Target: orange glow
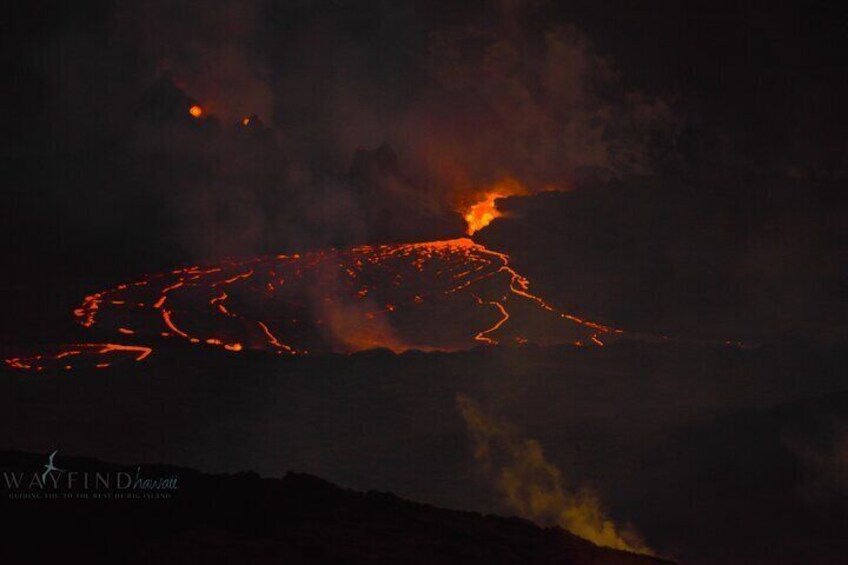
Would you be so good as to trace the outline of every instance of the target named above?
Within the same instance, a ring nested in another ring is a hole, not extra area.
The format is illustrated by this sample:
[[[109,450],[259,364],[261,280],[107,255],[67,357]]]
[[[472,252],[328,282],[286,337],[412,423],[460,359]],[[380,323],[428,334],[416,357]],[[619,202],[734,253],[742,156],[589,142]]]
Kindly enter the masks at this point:
[[[289,352],[295,352],[292,348],[278,341],[276,337],[270,330],[266,324],[261,321],[257,321],[258,324],[267,337],[270,345],[278,349],[283,349]]]
[[[485,302],[480,298],[474,295],[474,297],[478,304],[488,304],[496,307],[500,313],[501,317],[494,325],[487,329],[480,332],[475,336],[475,340],[494,345],[498,342],[486,336],[488,334],[497,331],[501,326],[509,320],[510,316],[508,312],[500,302],[494,301]]]
[[[103,344],[103,346],[98,352],[102,354],[113,352],[128,352],[137,354],[136,361],[141,361],[148,357],[152,352],[152,348],[144,346],[135,346],[109,343]]]
[[[475,204],[470,207],[465,215],[465,219],[468,225],[466,234],[471,235],[488,225],[491,221],[500,216],[500,214],[495,205],[495,200],[503,195],[496,193],[487,193],[484,200]]]
[[[190,336],[184,332],[179,329],[173,322],[171,316],[171,311],[162,308],[161,312],[162,318],[167,327],[174,333],[184,338],[189,338]]]
[[[196,105],[192,105],[189,109],[189,113],[192,117],[197,118],[198,118],[202,115],[203,111],[201,107],[200,106],[195,104]]]
[[[248,117],[244,117],[242,120],[242,125],[245,126],[249,125],[250,121],[250,118]]]
[[[144,276],[141,280],[87,295],[73,314],[81,326],[136,339],[158,338],[183,339],[193,344],[204,343],[230,351],[262,350],[284,355],[303,355],[317,347],[347,353],[382,346],[397,353],[412,348],[424,351],[465,349],[477,344],[522,343],[575,343],[600,348],[622,331],[560,310],[531,291],[531,281],[512,266],[510,256],[487,248],[467,238],[451,240],[382,245],[366,245],[287,256],[262,256],[238,260],[228,259],[206,269],[194,266]],[[120,344],[80,344],[41,355],[3,359],[13,369],[32,370],[93,367],[98,362],[114,366],[127,357],[141,362],[153,352],[151,346]],[[301,322],[305,303],[320,304],[319,317],[310,320],[323,336],[313,338],[309,324]],[[430,306],[434,312],[432,329],[416,334],[411,324],[417,324]],[[449,313],[458,307],[462,312],[458,327],[444,325],[453,319]],[[515,193],[523,189],[518,185],[508,186],[504,192]],[[442,336],[439,327],[444,327],[450,335]],[[312,295],[315,286],[320,294]]]
[[[35,355],[31,357],[6,359],[5,363],[10,367],[15,369],[40,371],[52,368],[61,368],[66,371],[79,367],[93,366],[98,369],[102,369],[112,366],[112,361],[122,361],[125,356],[138,361],[144,361],[153,351],[151,347],[139,345],[128,345],[113,343],[84,343],[60,347],[52,353]]]
[[[482,199],[468,207],[464,212],[464,218],[467,224],[467,234],[471,235],[490,224],[496,218],[502,216],[501,212],[497,209],[495,201],[499,198],[516,195],[526,194],[527,190],[523,185],[514,179],[507,177],[497,182],[483,194]]]

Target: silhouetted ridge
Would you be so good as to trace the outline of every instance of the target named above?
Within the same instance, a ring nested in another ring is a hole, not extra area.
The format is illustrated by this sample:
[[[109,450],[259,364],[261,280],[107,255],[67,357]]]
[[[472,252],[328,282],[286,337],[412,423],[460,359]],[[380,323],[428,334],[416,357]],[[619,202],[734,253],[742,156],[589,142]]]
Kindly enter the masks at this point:
[[[26,532],[38,531],[50,542],[26,547],[27,558],[39,562],[50,560],[78,563],[280,563],[406,563],[555,564],[559,565],[663,563],[657,559],[598,547],[558,528],[542,529],[527,521],[443,509],[404,500],[388,493],[374,492],[361,493],[339,487],[314,476],[290,472],[283,479],[265,479],[252,472],[229,475],[208,475],[186,469],[163,466],[140,466],[144,474],[177,476],[179,485],[170,500],[10,500],[4,491],[1,505],[14,516],[7,539],[25,539]],[[7,472],[39,473],[47,455],[1,452],[0,468]],[[68,471],[89,470],[136,473],[138,466],[118,466],[59,455],[55,461]]]

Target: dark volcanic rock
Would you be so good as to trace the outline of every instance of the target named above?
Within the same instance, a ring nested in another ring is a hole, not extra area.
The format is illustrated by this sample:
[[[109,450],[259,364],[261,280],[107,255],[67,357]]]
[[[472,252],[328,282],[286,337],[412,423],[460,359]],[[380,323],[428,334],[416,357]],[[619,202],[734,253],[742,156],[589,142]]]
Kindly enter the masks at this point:
[[[290,473],[281,479],[264,479],[253,473],[208,475],[176,467],[142,466],[142,475],[178,477],[178,487],[170,500],[10,500],[7,484],[0,506],[11,519],[6,539],[22,542],[3,544],[4,562],[14,562],[14,553],[21,549],[31,561],[61,560],[73,563],[409,563],[477,563],[486,564],[531,563],[635,565],[664,562],[656,559],[598,547],[558,528],[542,529],[526,521],[448,510],[406,501],[387,493],[349,491],[309,475]],[[58,456],[55,463],[67,471],[111,473],[126,472],[135,476],[137,466],[123,467],[87,459]],[[0,453],[0,467],[7,472],[39,473],[47,458],[39,454]],[[43,543],[22,544],[33,531]]]
[[[464,221],[458,213],[445,207],[427,187],[420,186],[402,174],[397,155],[391,146],[385,143],[373,150],[359,149],[355,154],[349,173],[349,180],[364,202],[368,223],[371,228],[370,240],[379,243],[425,241],[460,237],[464,235],[466,226]]]

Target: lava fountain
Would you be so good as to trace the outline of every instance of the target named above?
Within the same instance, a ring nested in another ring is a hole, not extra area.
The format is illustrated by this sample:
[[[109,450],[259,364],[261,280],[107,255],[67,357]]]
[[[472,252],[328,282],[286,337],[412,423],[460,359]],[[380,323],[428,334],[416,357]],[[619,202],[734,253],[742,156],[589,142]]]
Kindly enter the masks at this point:
[[[467,224],[466,234],[471,235],[489,225],[494,219],[503,216],[496,204],[497,199],[512,196],[527,194],[526,188],[517,180],[507,177],[487,188],[479,199],[474,203],[467,207],[464,213],[464,218]]]

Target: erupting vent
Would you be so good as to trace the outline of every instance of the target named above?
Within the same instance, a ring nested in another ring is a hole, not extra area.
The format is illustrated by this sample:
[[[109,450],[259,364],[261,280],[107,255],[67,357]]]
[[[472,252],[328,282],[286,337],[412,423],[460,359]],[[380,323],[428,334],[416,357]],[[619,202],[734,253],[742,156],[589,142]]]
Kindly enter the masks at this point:
[[[103,368],[118,360],[143,361],[157,347],[177,340],[200,347],[215,347],[234,352],[250,349],[289,355],[329,352],[350,352],[383,346],[397,352],[411,349],[452,351],[469,348],[477,344],[516,343],[603,345],[603,336],[622,332],[557,310],[529,291],[529,281],[510,266],[509,257],[466,239],[422,243],[368,246],[295,255],[267,256],[178,269],[168,273],[145,276],[140,280],[87,296],[74,314],[81,325],[97,335],[98,343],[66,346],[53,353],[5,360],[10,367],[33,370],[66,369],[82,366]]]

